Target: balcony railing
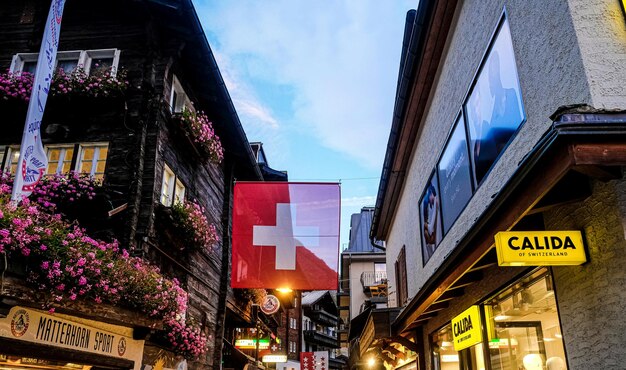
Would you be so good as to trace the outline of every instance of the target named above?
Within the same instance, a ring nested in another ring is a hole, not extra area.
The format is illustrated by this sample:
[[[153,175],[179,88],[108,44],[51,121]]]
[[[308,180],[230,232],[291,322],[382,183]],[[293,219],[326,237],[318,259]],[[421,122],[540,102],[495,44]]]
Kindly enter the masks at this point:
[[[338,348],[339,346],[338,340],[336,336],[328,334],[314,330],[303,330],[304,341],[309,343],[314,344],[320,345],[332,348]]]
[[[385,284],[387,283],[387,275],[386,271],[366,271],[362,273],[360,279],[363,287],[365,288],[376,285]]]

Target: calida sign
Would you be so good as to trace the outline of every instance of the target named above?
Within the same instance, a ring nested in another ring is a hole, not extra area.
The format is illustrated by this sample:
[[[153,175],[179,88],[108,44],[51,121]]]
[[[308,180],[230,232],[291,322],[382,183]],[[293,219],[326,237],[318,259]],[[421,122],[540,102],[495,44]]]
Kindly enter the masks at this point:
[[[457,352],[461,350],[482,342],[482,333],[480,309],[478,305],[474,305],[469,308],[459,315],[454,318],[451,323],[452,327],[453,341],[454,348]]]
[[[499,266],[539,266],[562,265],[580,265],[587,261],[582,234],[580,231],[543,231],[521,232],[516,231],[512,232],[500,232],[496,234],[495,241]]]

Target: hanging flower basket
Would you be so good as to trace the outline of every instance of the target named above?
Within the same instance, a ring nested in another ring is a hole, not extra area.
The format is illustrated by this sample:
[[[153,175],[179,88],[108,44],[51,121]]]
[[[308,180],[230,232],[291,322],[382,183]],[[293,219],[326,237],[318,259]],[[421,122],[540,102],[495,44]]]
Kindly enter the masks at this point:
[[[185,109],[179,117],[182,127],[189,135],[195,144],[197,144],[199,148],[213,163],[220,163],[223,159],[223,148],[219,137],[215,134],[212,123],[204,113],[200,112],[192,112]]]

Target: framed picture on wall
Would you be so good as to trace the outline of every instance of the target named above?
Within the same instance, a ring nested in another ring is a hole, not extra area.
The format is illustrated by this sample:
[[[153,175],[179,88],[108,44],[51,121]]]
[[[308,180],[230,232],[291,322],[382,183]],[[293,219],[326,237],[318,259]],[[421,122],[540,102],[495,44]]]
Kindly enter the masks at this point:
[[[514,134],[525,120],[525,116],[509,26],[507,19],[503,18],[477,76],[464,107],[465,111],[470,142],[470,153],[473,171],[473,178],[476,186],[480,185],[493,165],[510,141]]]
[[[437,166],[437,171],[440,184],[443,234],[445,235],[465,207],[472,196],[472,175],[470,169],[470,162],[465,127],[465,123],[462,115],[459,116],[452,130]]]
[[[439,192],[439,187],[436,172],[433,172],[421,197],[419,202],[420,228],[422,247],[423,262],[425,265],[435,251],[442,239],[443,233],[441,222],[441,198]]]

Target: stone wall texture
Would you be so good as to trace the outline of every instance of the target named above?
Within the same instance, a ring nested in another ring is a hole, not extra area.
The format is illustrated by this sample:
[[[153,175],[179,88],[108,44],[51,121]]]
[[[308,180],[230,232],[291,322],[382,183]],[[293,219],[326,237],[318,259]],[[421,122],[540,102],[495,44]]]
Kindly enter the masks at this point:
[[[593,183],[593,195],[583,202],[558,208],[545,213],[544,218],[547,230],[583,230],[586,238],[589,259],[586,264],[579,266],[568,266],[552,267],[556,294],[564,340],[570,369],[623,369],[626,365],[626,351],[622,348],[626,340],[626,323],[623,319],[624,302],[626,302],[626,243],[623,225],[626,214],[626,181],[621,180],[605,183],[597,182]]]

